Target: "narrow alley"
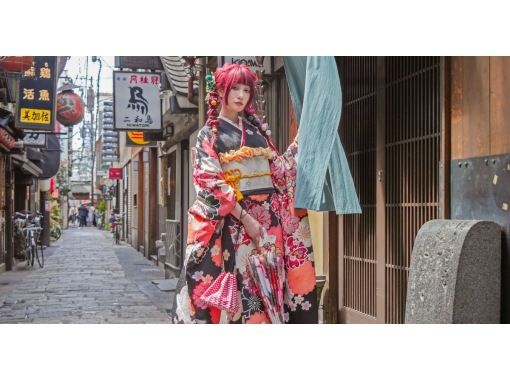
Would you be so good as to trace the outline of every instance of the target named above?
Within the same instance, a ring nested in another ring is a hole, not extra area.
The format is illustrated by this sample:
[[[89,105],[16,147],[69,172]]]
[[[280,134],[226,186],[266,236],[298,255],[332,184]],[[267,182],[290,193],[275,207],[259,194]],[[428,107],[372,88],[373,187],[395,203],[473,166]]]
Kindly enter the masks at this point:
[[[164,271],[157,267],[128,245],[115,245],[110,233],[93,228],[75,228],[66,230],[60,240],[52,247],[45,251],[45,268],[26,268],[24,262],[17,264],[17,270],[0,274],[0,323],[171,323],[167,311],[171,305],[171,292],[161,291],[157,286],[158,281],[164,280]]]

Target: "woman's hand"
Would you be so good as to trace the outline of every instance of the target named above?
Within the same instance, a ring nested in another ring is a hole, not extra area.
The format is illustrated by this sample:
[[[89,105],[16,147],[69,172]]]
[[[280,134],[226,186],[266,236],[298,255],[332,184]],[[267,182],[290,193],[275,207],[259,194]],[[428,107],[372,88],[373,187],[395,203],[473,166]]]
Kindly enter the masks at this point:
[[[247,233],[250,237],[254,243],[256,247],[259,247],[262,242],[262,238],[264,233],[264,230],[261,224],[250,215],[246,213],[243,217],[241,221]]]

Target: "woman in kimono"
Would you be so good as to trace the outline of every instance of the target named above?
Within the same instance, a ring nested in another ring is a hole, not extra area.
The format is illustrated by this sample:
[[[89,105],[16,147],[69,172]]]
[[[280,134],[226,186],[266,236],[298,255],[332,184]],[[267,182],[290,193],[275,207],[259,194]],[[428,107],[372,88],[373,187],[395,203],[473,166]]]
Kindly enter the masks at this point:
[[[262,241],[270,243],[283,257],[285,265],[284,310],[284,323],[318,323],[317,299],[310,229],[306,210],[294,210],[293,205],[296,172],[297,138],[281,156],[271,141],[267,124],[262,124],[255,114],[252,104],[255,92],[256,75],[245,65],[231,64],[218,69],[214,74],[215,84],[208,95],[209,110],[207,124],[199,131],[193,168],[193,178],[198,198],[188,211],[188,235],[185,261],[173,308],[173,323],[219,323],[220,319],[232,323],[271,323],[253,278],[248,269],[248,256]],[[203,301],[203,295],[226,268],[230,268],[237,278],[236,294],[240,306],[237,311],[222,314],[222,310]]]

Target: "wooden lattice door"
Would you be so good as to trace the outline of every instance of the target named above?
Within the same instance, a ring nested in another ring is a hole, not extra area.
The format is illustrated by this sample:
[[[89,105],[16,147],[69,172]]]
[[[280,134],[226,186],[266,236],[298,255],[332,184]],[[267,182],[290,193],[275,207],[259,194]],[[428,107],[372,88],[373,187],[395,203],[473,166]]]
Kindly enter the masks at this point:
[[[342,57],[337,60],[341,77],[343,94],[343,107],[340,132],[362,208],[362,214],[341,217],[339,225],[340,249],[339,267],[340,321],[354,323],[403,323],[408,273],[412,248],[417,231],[427,221],[438,217],[438,190],[440,142],[440,61],[439,57]]]

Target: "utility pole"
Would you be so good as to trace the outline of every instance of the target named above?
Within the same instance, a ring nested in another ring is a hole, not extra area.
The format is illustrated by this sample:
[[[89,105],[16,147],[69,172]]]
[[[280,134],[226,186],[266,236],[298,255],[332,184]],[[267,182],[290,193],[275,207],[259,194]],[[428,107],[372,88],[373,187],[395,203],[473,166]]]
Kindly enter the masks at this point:
[[[68,190],[66,195],[67,203],[67,210],[68,214],[64,217],[68,218],[70,208],[70,204],[69,195],[71,191],[71,183],[73,167],[72,145],[73,135],[73,126],[69,126],[68,129],[68,167],[67,180],[66,178],[67,186]]]
[[[92,56],[92,62],[99,62],[99,68],[97,80],[97,90],[96,94],[97,98],[96,104],[97,104],[96,120],[96,124],[94,126],[94,115],[91,110],[91,157],[92,161],[91,176],[91,203],[93,206],[94,200],[94,187],[95,177],[94,168],[95,164],[96,144],[96,136],[97,124],[99,117],[100,86],[100,79],[102,67],[102,63],[101,58],[96,56]]]

